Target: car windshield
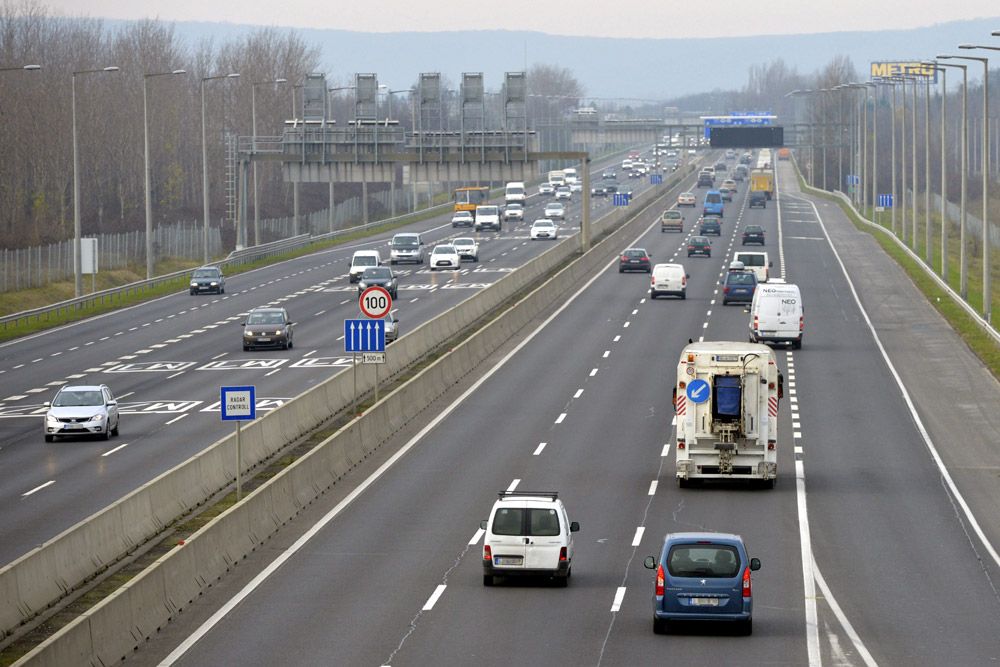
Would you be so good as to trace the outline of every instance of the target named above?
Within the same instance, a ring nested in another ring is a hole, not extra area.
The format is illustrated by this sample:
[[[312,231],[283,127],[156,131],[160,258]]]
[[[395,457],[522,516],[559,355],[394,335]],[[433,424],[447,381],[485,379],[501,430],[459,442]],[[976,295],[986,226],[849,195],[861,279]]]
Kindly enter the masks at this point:
[[[193,274],[193,278],[217,278],[219,274],[218,270],[212,269],[202,269],[196,270]]]
[[[88,406],[100,406],[104,404],[103,393],[99,390],[69,390],[59,392],[51,404],[55,407]]]
[[[520,204],[514,203],[512,203],[507,205],[507,210],[516,211],[518,211],[523,210],[523,206]]]
[[[666,561],[668,571],[671,576],[680,577],[719,578],[732,578],[738,575],[740,568],[740,560],[739,555],[735,547],[727,545],[676,545],[671,548]]]
[[[562,210],[563,208],[562,204],[555,203],[551,203],[546,206],[547,209],[554,210]]]
[[[464,212],[459,212],[454,215],[453,217],[457,219],[461,219],[472,218],[472,213],[467,211],[462,211]]]
[[[495,206],[479,206],[476,211],[477,215],[482,215],[493,216],[498,215],[498,208]]]
[[[754,266],[761,267],[765,266],[765,259],[763,255],[749,254],[737,254],[737,260],[741,262],[746,266]]]
[[[731,272],[727,277],[727,284],[732,285],[754,285],[756,282],[754,274],[746,272],[738,271],[736,272]]]
[[[455,250],[453,246],[449,245],[441,245],[443,246],[438,246],[433,249],[433,254],[454,254]]]
[[[395,237],[392,241],[393,247],[416,247],[419,245],[416,237]]]
[[[353,262],[354,266],[377,266],[379,261],[373,256],[355,256]]]
[[[391,279],[392,274],[390,269],[382,267],[366,268],[362,276],[362,280],[377,279]]]
[[[533,227],[550,227],[554,226],[554,222],[547,220],[538,220],[533,223]]]
[[[625,255],[631,257],[645,257],[647,253],[641,249],[630,249],[625,251]]]
[[[283,313],[279,311],[268,311],[264,312],[251,312],[246,321],[248,325],[262,325],[283,324],[285,319]]]

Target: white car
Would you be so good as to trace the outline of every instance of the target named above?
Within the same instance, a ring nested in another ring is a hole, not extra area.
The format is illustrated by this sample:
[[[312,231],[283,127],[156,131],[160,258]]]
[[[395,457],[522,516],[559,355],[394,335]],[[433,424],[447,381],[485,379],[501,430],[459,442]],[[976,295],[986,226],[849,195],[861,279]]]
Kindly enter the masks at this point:
[[[569,186],[571,192],[583,192],[583,185],[581,181],[576,181],[578,182],[571,183]]]
[[[545,218],[552,219],[565,219],[565,208],[563,204],[559,202],[551,202],[545,206],[543,214]]]
[[[119,413],[118,404],[109,387],[101,385],[64,386],[59,389],[51,402],[46,402],[42,405],[47,409],[44,420],[44,438],[46,442],[51,442],[58,436],[95,435],[106,440],[119,433]]]
[[[650,299],[655,299],[661,295],[670,295],[677,296],[682,299],[686,299],[686,281],[689,276],[683,265],[674,263],[662,263],[654,266],[651,272]]]
[[[358,250],[353,254],[349,269],[349,282],[352,283],[358,282],[362,274],[366,268],[381,266],[380,252],[373,250]]]
[[[462,226],[473,227],[475,222],[473,214],[471,211],[458,211],[453,216],[452,221],[452,227],[455,228]]]
[[[496,205],[481,205],[476,207],[474,231],[481,231],[485,228],[488,227],[498,232],[502,231],[500,208]]]
[[[538,194],[541,195],[550,195],[554,194],[555,188],[551,183],[548,182],[540,184]]]
[[[448,244],[442,244],[434,247],[430,256],[429,262],[431,271],[439,269],[458,269],[460,266],[460,257],[454,245]]]
[[[523,205],[516,203],[508,203],[504,210],[504,220],[509,221],[514,220],[523,221],[524,213]]]
[[[554,222],[550,219],[537,219],[532,224],[529,234],[531,240],[542,239],[550,239],[555,240],[558,236],[558,228]]]
[[[571,200],[571,189],[568,185],[566,186],[561,186],[556,188],[555,195],[555,200],[562,200],[560,199]]]
[[[556,585],[565,587],[569,584],[574,553],[574,542],[572,534],[580,529],[579,523],[569,521],[565,506],[556,492],[515,492],[501,491],[488,519],[481,521],[480,528],[485,531],[482,562],[484,586],[492,586],[498,577],[525,576],[549,576]]]
[[[452,243],[459,256],[460,260],[467,258],[474,262],[478,262],[479,247],[477,241],[471,237],[461,237],[453,239]]]

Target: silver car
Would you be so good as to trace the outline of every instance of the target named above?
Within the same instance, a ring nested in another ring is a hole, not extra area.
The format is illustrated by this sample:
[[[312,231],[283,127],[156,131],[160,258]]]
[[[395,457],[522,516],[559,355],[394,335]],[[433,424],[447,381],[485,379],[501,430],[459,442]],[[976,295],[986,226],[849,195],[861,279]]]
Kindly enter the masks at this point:
[[[399,321],[397,316],[398,310],[394,309],[389,312],[383,319],[385,340],[387,344],[396,340],[399,335]]]
[[[543,214],[545,218],[552,219],[565,219],[565,208],[561,202],[553,202],[546,205]]]
[[[96,435],[106,440],[119,433],[119,416],[118,403],[108,386],[102,385],[65,386],[60,388],[51,402],[45,402],[44,406],[49,408],[45,416],[44,427],[45,442],[51,442],[58,436]]]

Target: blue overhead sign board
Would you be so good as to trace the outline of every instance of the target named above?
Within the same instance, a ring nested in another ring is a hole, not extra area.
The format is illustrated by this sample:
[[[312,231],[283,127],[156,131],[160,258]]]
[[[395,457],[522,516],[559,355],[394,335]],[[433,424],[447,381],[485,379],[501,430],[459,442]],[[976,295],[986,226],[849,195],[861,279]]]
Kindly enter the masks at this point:
[[[346,353],[385,352],[385,333],[382,320],[362,319],[349,319],[344,321],[344,340]]]

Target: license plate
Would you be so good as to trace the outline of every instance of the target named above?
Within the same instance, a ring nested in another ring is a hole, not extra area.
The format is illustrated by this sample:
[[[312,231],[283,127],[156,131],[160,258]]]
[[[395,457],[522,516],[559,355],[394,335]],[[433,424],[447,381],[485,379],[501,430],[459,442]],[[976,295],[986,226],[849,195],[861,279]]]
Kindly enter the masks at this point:
[[[257,342],[270,342],[272,338],[268,337],[259,337],[257,340]]]
[[[692,606],[711,606],[713,607],[718,606],[719,602],[718,598],[691,598],[690,601]]]
[[[518,556],[496,556],[494,559],[494,564],[500,566],[519,566],[523,563],[523,558]]]

